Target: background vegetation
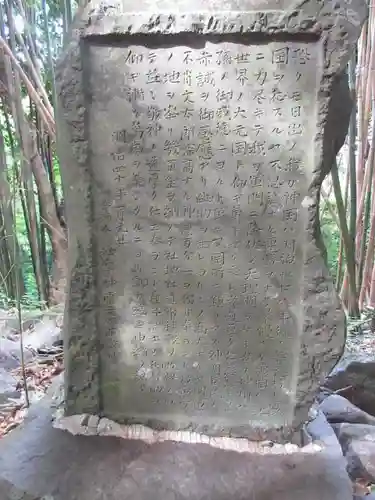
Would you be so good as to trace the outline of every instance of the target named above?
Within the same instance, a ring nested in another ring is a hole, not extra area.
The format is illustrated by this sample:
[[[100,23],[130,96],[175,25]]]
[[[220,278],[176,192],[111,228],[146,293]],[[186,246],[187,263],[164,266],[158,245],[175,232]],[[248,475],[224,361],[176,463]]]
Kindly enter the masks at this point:
[[[63,301],[66,267],[67,238],[64,217],[64,206],[60,175],[59,162],[56,154],[55,97],[54,70],[56,59],[63,46],[76,5],[68,0],[0,0],[0,307],[13,306],[19,298],[25,306],[43,308]]]
[[[54,66],[58,55],[62,49],[74,12],[79,5],[69,0],[0,0],[0,308],[12,307],[19,299],[24,306],[44,308],[63,301],[66,272],[66,258],[67,238],[64,216],[64,204],[56,146]],[[350,86],[355,103],[347,143],[324,186],[321,207],[322,234],[327,248],[328,265],[349,316],[358,317],[365,310],[375,307],[375,276],[374,257],[375,221],[374,130],[373,115],[375,80],[373,76],[374,56],[373,36],[375,24],[372,15],[364,27],[357,51],[348,67]]]

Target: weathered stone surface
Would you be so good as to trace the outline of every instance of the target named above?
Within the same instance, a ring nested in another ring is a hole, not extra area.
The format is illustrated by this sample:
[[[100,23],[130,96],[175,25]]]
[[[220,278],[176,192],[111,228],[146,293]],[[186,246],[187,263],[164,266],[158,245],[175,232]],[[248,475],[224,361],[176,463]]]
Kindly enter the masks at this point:
[[[0,478],[10,481],[14,486],[35,496],[50,495],[55,500],[236,500],[352,500],[352,489],[343,461],[322,452],[315,454],[296,453],[285,456],[229,452],[216,449],[206,445],[194,445],[171,443],[162,443],[150,446],[142,442],[113,438],[75,436],[52,428],[50,404],[47,398],[31,408],[24,424],[0,441]]]
[[[56,318],[43,318],[40,324],[37,325],[33,331],[26,335],[24,340],[25,346],[32,348],[32,349],[37,350],[43,346],[52,346],[53,343],[61,339],[62,335],[61,327],[56,325]]]
[[[70,274],[65,331],[67,384],[66,389],[67,413],[97,413],[122,422],[136,422],[158,428],[193,430],[213,435],[251,436],[256,439],[287,439],[305,420],[316,389],[342,353],[344,341],[344,317],[322,259],[318,225],[319,187],[345,132],[346,106],[339,116],[331,94],[333,87],[346,89],[342,73],[366,15],[365,2],[321,2],[310,0],[291,7],[285,2],[202,2],[194,10],[194,2],[179,2],[179,12],[169,2],[115,3],[91,3],[75,22],[74,35],[56,71],[61,118],[60,139],[70,247]]]
[[[375,479],[375,427],[371,425],[359,424],[334,424],[333,427],[339,440],[346,459],[348,463],[347,469],[350,476],[354,479],[362,479],[373,482]]]
[[[18,367],[20,363],[19,361],[20,353],[19,345],[15,342],[4,337],[0,337],[0,365],[4,370],[9,371],[13,369]]]
[[[16,389],[17,381],[11,372],[21,366],[21,356],[19,335],[16,332],[20,322],[8,314],[3,321],[2,327],[0,331],[0,405],[8,405],[8,398],[20,398],[22,395],[20,391]],[[52,347],[52,343],[59,340],[61,336],[61,327],[56,326],[56,313],[53,311],[46,313],[42,317],[36,313],[25,315],[25,321],[23,321],[23,328],[26,329],[27,321],[31,321],[29,330],[23,332],[24,351],[23,349],[24,361],[26,364],[30,363],[35,357],[37,351],[43,346],[47,346]],[[30,401],[40,398],[40,392],[31,390],[29,394]],[[61,349],[55,348],[55,352],[61,352]]]
[[[375,442],[375,427],[371,425],[359,424],[350,424],[344,423],[342,424],[333,424],[332,427],[338,438],[344,452],[345,453],[350,443],[353,439],[361,440],[371,442]]]
[[[319,407],[331,424],[338,423],[366,424],[375,425],[375,417],[355,406],[345,398],[337,394],[332,394],[322,401]]]
[[[37,311],[27,311],[23,313],[22,318],[22,331],[25,331],[31,329],[41,321],[44,313],[41,311],[35,310]],[[18,315],[15,311],[14,313],[6,315],[6,319],[4,324],[4,328],[6,332],[13,333],[19,333],[21,330],[20,322],[18,316]]]
[[[334,430],[328,422],[324,414],[320,410],[316,417],[310,422],[305,426],[305,431],[310,438],[314,442],[318,442],[322,443],[325,447],[326,453],[335,456],[342,457],[342,450],[339,442]]]
[[[347,461],[347,469],[349,476],[353,479],[362,479],[371,482],[375,482],[375,442],[360,440],[353,439],[350,443],[346,452],[345,457]]]
[[[9,373],[0,367],[0,405],[6,402],[8,398],[16,398],[22,396],[16,389],[17,380]]]
[[[10,482],[4,479],[0,478],[0,499],[3,500],[45,500],[35,496],[21,490],[17,488]]]
[[[4,368],[5,370],[9,371],[20,366],[21,353],[20,350],[20,345],[19,341],[0,336],[0,367]],[[25,348],[24,351],[24,356],[25,362],[29,362],[32,359],[33,355],[29,349]]]
[[[9,397],[17,399],[21,397],[21,393],[16,389],[17,381],[10,372],[19,367],[21,363],[20,359],[21,357],[19,342],[10,339],[6,337],[2,336],[6,332],[5,325],[3,331],[0,331],[0,405],[7,405]],[[26,363],[32,359],[32,352],[25,348],[24,351],[24,357]]]
[[[346,357],[336,367],[324,383],[325,387],[335,391],[342,389],[341,394],[353,404],[371,415],[375,415],[375,362],[372,356],[354,354]]]

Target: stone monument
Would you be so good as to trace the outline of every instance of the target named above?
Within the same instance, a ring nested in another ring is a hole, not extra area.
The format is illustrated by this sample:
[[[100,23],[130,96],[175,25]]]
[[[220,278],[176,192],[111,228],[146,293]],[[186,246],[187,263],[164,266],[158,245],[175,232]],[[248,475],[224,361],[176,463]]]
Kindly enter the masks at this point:
[[[333,117],[334,93],[366,16],[365,2],[308,0],[304,2],[231,0],[130,1],[91,3],[77,16],[72,36],[57,69],[60,122],[59,139],[69,235],[69,277],[65,317],[66,414],[89,413],[104,416],[122,423],[141,423],[157,429],[192,430],[206,434],[286,441],[305,422],[319,383],[339,359],[345,342],[344,316],[323,259],[319,230],[319,188],[345,135],[350,107]]]

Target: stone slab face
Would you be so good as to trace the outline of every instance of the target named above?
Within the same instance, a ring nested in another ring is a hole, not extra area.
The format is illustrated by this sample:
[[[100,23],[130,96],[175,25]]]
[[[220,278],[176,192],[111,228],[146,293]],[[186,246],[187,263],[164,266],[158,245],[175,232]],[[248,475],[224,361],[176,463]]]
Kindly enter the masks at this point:
[[[24,423],[0,440],[0,500],[164,500],[168,499],[191,500],[215,500],[219,499],[247,500],[352,500],[352,486],[345,469],[346,465],[344,458],[334,457],[327,451],[311,453],[304,448],[299,452],[278,455],[257,453],[241,453],[214,448],[210,445],[165,442],[148,445],[142,441],[100,436],[76,436],[53,428],[51,424],[53,413],[50,407],[51,402],[48,395],[39,402],[31,407]]]
[[[200,5],[198,15],[182,3],[178,12],[166,4],[144,5],[142,13],[122,4],[93,4],[77,17],[72,39],[58,68],[61,149],[70,245],[70,278],[65,322],[67,414],[93,412],[121,422],[140,423],[164,429],[189,429],[209,434],[285,440],[303,423],[320,380],[330,371],[342,352],[345,335],[344,318],[321,255],[318,233],[318,200],[320,185],[331,161],[334,132],[327,130],[335,78],[343,70],[367,12],[364,4],[309,2],[296,10],[268,5],[257,11],[250,5]]]

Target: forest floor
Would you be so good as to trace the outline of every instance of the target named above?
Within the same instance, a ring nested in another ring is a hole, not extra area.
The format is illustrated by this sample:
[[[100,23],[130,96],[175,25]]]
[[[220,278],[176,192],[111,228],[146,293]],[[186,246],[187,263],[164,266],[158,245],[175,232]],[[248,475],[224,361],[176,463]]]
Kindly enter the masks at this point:
[[[51,384],[54,377],[63,371],[63,358],[61,337],[62,315],[55,312],[37,316],[30,315],[25,317],[23,328],[24,358],[24,372],[21,364],[19,324],[13,311],[0,311],[0,438],[18,426],[23,420],[28,410],[28,403],[33,404],[41,399]],[[25,389],[25,379],[27,388],[27,396]]]

